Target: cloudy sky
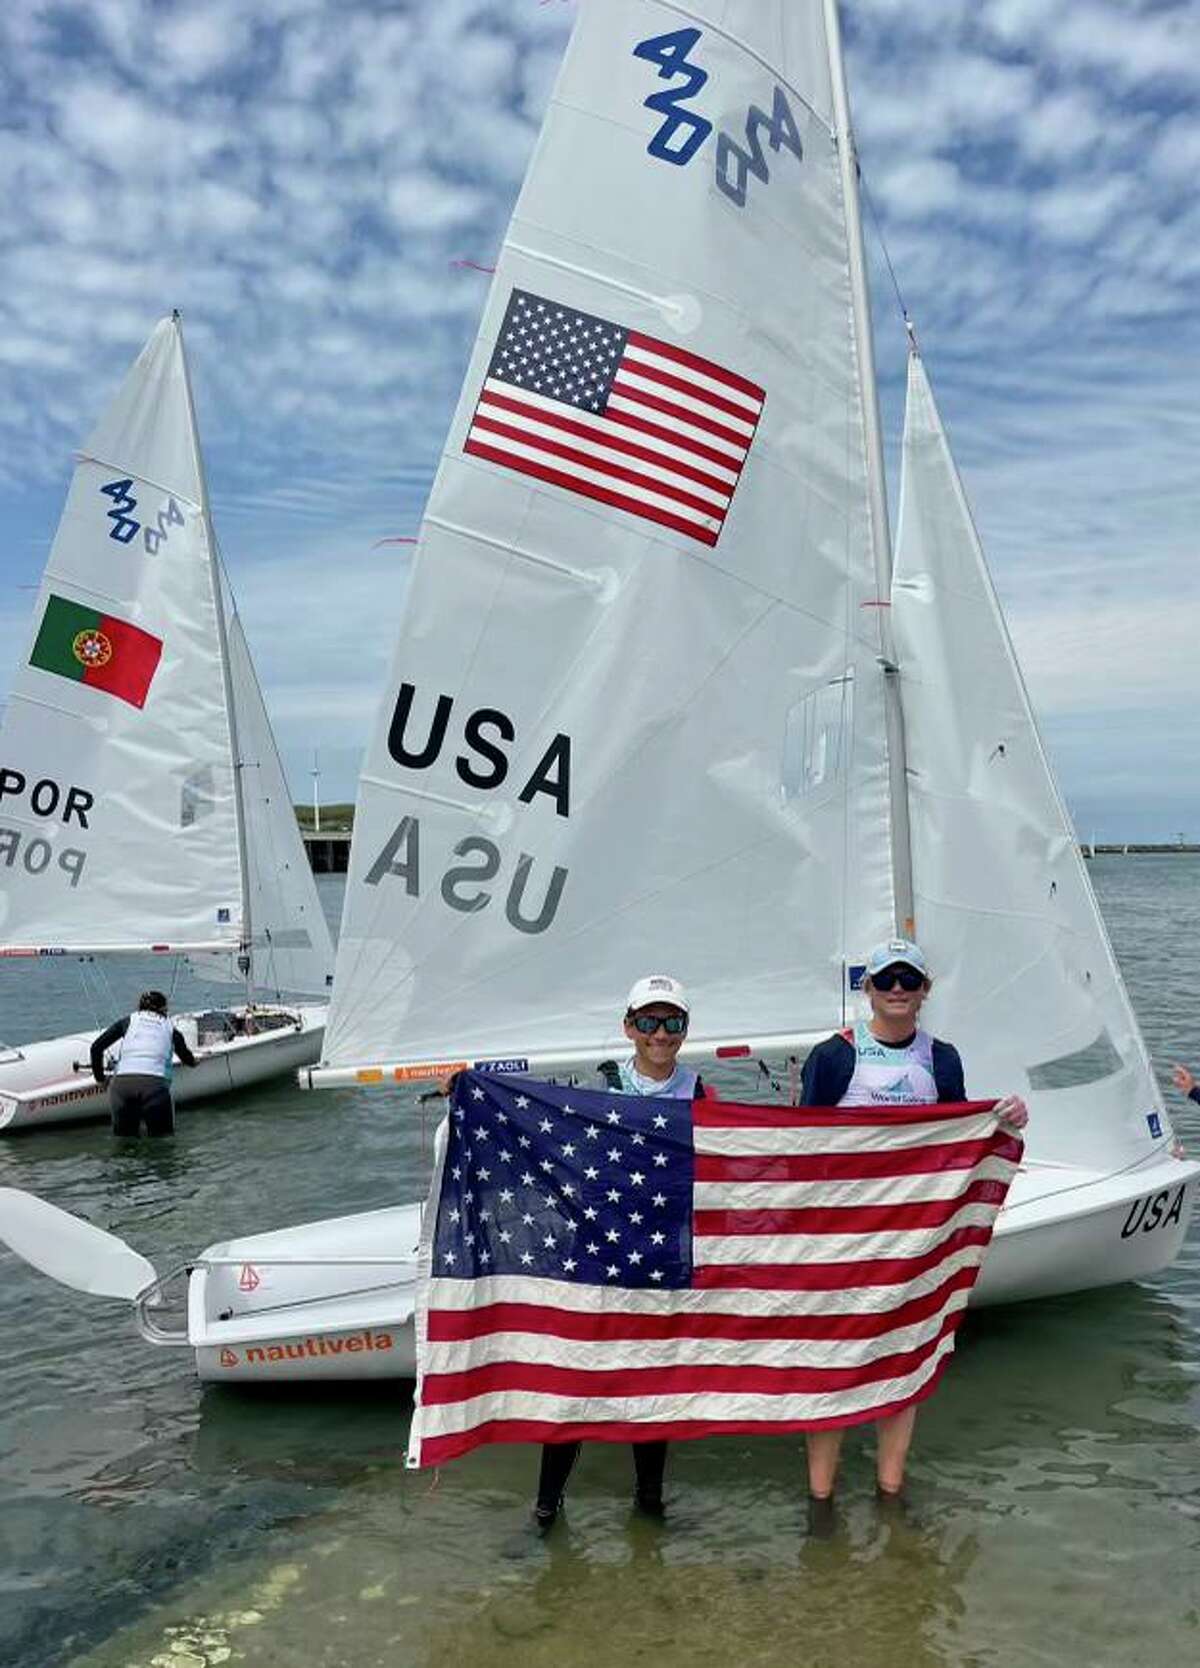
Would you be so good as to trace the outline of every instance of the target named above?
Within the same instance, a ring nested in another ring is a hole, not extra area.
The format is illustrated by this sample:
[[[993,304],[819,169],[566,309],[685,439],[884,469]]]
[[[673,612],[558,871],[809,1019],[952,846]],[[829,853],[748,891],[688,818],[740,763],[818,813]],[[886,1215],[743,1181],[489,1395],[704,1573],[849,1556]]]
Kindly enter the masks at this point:
[[[510,212],[572,17],[571,0],[200,0],[11,0],[0,12],[0,387],[0,471],[6,539],[0,578],[0,691],[8,687],[77,446],[161,313],[184,311],[217,524],[297,796],[319,747],[326,797],[351,797],[360,747],[380,694],[401,599],[407,546],[382,543],[414,533],[478,321],[490,264]],[[1048,743],[1084,838],[1200,837],[1200,191],[1200,0],[845,0],[847,47],[864,174],[950,430]],[[880,271],[875,303],[886,422],[898,434],[905,342],[886,274]]]

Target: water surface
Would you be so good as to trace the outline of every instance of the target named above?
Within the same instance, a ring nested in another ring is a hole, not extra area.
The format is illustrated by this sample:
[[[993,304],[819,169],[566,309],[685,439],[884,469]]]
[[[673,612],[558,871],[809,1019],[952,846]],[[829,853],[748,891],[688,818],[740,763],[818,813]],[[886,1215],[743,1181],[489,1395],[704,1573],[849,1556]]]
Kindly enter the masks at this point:
[[[203,1668],[225,1662],[276,1668],[448,1668],[759,1665],[872,1668],[1196,1660],[1200,1643],[1200,1252],[1195,1231],[1180,1263],[1153,1283],[974,1316],[944,1386],[921,1416],[908,1521],[879,1520],[867,1435],[849,1440],[839,1534],[819,1545],[802,1535],[803,1462],[797,1441],[732,1439],[676,1445],[668,1478],[672,1509],[664,1527],[632,1518],[628,1451],[586,1448],[572,1485],[566,1522],[543,1544],[525,1526],[535,1456],[526,1449],[487,1449],[432,1476],[404,1472],[405,1394],[391,1388],[302,1397],[199,1388],[187,1352],[147,1349],[123,1309],[62,1291],[0,1253],[0,1661],[28,1668]],[[7,1140],[0,1147],[0,1185],[26,1187],[128,1238],[163,1269],[224,1235],[395,1202],[424,1188],[432,1129],[409,1093],[304,1095],[285,1084],[182,1117],[176,1141],[117,1149],[99,1126]],[[1200,984],[1200,860],[1188,857],[1099,858],[1091,873],[1156,1064],[1200,1056],[1192,993]],[[83,1005],[70,967],[0,968],[0,1033],[24,1038],[110,1018]],[[1178,1125],[1196,1150],[1200,1122],[1172,1098]],[[147,977],[134,968],[113,995],[117,1011]],[[336,908],[342,880],[322,877],[327,904]]]

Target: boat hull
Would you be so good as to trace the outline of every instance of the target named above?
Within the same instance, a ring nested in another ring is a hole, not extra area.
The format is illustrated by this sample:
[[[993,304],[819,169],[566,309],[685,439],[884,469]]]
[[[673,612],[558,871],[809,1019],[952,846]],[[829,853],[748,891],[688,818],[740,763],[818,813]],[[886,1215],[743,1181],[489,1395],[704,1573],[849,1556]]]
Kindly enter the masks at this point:
[[[11,1050],[0,1062],[0,1133],[109,1119],[108,1091],[94,1082],[87,1062],[93,1033],[77,1033]],[[212,1099],[309,1065],[319,1057],[326,1013],[324,1004],[286,1009],[294,1021],[279,1028],[195,1047],[197,1067],[177,1070],[171,1086],[175,1102],[180,1107]],[[187,1038],[191,1016],[183,1015],[174,1021]],[[229,1009],[230,1013],[244,1018],[247,1009]]]
[[[420,1207],[413,1204],[240,1239],[210,1248],[190,1278],[188,1335],[202,1381],[242,1385],[412,1378],[416,1373],[413,1316]],[[975,1307],[1048,1297],[1144,1278],[1170,1264],[1180,1251],[1200,1187],[1200,1165],[1161,1154],[1125,1176],[1101,1177],[1054,1167],[1032,1166],[1022,1172],[1000,1217],[971,1300]]]

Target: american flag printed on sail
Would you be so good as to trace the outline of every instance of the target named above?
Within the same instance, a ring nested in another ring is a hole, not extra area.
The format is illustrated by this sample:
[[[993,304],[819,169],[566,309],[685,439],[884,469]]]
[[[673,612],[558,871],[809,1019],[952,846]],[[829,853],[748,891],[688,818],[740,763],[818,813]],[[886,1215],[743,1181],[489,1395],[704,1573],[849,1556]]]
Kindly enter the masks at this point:
[[[678,531],[713,547],[718,541],[761,417],[766,392],[752,381],[687,350],[537,295],[514,289],[463,449],[468,453]]]
[[[813,1429],[861,1423],[915,1402],[931,1392],[951,1355],[955,1333],[1022,1150],[1020,1141],[998,1128],[992,1105],[812,1110],[623,1096],[466,1072],[459,1077],[424,1229],[417,1306],[418,1387],[408,1463],[432,1466],[487,1443],[586,1439],[616,1441]]]

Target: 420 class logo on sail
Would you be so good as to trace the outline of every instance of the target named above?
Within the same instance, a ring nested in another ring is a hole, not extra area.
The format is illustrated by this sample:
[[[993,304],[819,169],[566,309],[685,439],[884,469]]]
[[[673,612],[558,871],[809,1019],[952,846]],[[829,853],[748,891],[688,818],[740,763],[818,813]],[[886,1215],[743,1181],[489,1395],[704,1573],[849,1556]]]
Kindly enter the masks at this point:
[[[633,49],[633,56],[657,65],[659,78],[678,83],[646,98],[643,105],[665,118],[647,147],[649,156],[681,168],[691,163],[713,131],[714,124],[688,105],[708,84],[711,75],[690,56],[704,36],[699,28],[686,28],[640,41]],[[770,114],[752,103],[746,112],[743,140],[724,130],[717,133],[714,182],[720,192],[740,210],[749,202],[751,179],[769,187],[772,167],[764,149],[764,139],[772,153],[790,152],[799,164],[805,157],[800,133],[784,88],[775,84]]]

